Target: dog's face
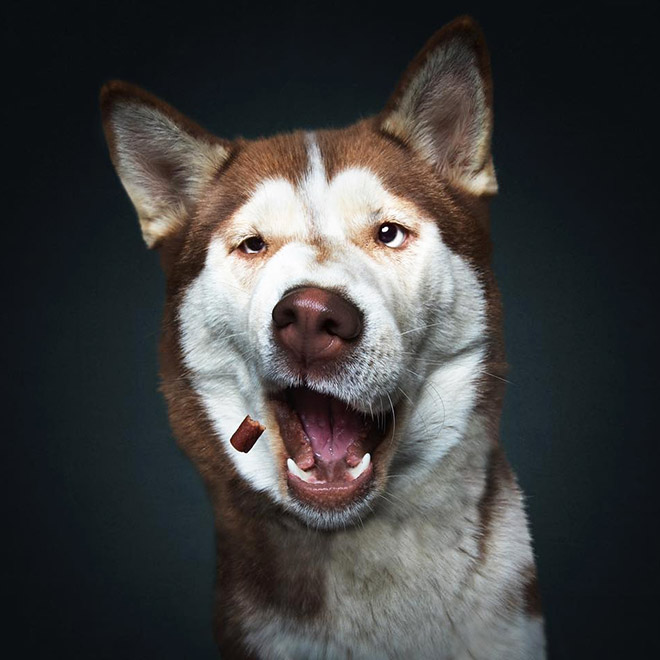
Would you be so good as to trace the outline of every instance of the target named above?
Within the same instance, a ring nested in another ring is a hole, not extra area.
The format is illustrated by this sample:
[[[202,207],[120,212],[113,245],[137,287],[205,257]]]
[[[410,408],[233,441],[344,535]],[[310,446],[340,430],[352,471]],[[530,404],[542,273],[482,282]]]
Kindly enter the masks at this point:
[[[327,528],[349,525],[368,513],[391,482],[414,483],[458,441],[475,406],[492,340],[491,282],[485,201],[496,189],[490,153],[491,105],[488,60],[479,32],[469,19],[459,19],[437,34],[412,64],[382,115],[344,130],[298,133],[257,141],[228,142],[212,137],[154,97],[121,82],[107,85],[103,98],[104,118],[113,160],[139,214],[146,242],[164,250],[180,371],[176,376],[189,382],[232,466],[251,488],[263,492],[312,526]],[[228,442],[247,413],[267,428],[250,453],[238,453]]]

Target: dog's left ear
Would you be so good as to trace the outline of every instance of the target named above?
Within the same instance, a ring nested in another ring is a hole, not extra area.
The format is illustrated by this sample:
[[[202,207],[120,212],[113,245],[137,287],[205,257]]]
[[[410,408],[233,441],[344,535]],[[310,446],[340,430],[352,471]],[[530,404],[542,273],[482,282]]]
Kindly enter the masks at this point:
[[[475,195],[492,195],[498,191],[490,148],[492,129],[492,87],[489,56],[481,30],[471,17],[461,17],[451,22],[436,33],[409,66],[380,117],[381,129],[406,144],[434,166],[439,175]]]

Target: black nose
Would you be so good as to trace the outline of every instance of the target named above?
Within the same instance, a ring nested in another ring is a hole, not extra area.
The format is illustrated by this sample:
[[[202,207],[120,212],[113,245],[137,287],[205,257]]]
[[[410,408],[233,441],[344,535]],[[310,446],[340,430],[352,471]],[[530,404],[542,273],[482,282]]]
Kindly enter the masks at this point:
[[[305,287],[289,291],[275,306],[272,313],[275,337],[278,344],[296,360],[306,365],[320,361],[332,361],[341,357],[360,336],[362,332],[362,314],[353,304],[334,292],[316,287]]]

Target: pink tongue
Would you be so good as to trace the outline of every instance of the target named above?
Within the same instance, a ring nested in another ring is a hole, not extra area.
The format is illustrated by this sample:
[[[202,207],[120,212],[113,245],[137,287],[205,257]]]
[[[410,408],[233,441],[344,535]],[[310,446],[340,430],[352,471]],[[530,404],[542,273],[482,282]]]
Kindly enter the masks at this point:
[[[362,415],[349,409],[345,404],[334,398],[314,392],[305,388],[300,388],[292,391],[293,405],[300,418],[305,433],[309,439],[315,456],[323,462],[331,463],[344,458],[350,445],[359,438],[364,429],[364,421]]]

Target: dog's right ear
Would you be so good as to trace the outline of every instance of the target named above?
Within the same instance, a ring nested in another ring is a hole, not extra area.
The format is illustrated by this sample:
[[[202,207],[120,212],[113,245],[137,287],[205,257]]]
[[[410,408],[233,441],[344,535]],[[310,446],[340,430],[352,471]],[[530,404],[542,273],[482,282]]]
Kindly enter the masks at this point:
[[[144,240],[150,248],[157,247],[163,239],[175,233],[186,221],[202,189],[229,157],[230,145],[209,133],[158,98],[133,85],[119,81],[106,83],[101,92],[101,110],[104,129],[112,161],[124,187],[137,211]]]

